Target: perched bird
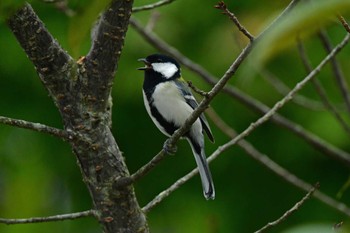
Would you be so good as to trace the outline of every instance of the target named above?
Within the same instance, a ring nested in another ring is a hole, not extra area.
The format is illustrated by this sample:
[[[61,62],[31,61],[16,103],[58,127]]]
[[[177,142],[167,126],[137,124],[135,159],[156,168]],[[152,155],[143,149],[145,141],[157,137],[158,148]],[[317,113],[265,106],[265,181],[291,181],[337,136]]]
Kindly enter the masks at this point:
[[[144,71],[143,96],[146,109],[154,123],[162,133],[169,137],[178,129],[183,125],[186,120],[198,105],[188,85],[182,77],[179,63],[174,59],[168,56],[159,54],[154,54],[138,60],[144,62],[145,66],[137,69]],[[201,114],[199,118],[193,124],[190,129],[183,137],[187,139],[192,149],[199,171],[202,183],[203,191],[204,195],[207,200],[215,198],[215,192],[211,174],[209,167],[207,163],[204,148],[204,131],[213,143],[214,139],[204,114]]]

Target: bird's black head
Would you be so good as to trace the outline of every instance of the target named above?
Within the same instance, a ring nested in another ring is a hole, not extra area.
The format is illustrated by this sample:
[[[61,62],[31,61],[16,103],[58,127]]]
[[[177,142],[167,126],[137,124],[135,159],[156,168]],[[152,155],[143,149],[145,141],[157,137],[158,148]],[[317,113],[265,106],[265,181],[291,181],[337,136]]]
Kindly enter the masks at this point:
[[[141,61],[145,63],[145,67],[142,67],[137,70],[144,70],[145,72],[145,77],[149,77],[148,76],[165,81],[168,80],[172,80],[180,77],[181,75],[180,66],[178,62],[173,58],[165,55],[159,54],[153,54],[138,60]]]

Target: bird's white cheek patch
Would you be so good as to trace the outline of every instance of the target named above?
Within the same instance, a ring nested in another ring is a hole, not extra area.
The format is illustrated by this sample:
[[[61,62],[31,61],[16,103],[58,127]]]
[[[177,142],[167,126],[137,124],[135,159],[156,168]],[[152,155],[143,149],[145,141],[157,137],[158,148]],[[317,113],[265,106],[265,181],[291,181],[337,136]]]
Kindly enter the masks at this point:
[[[168,62],[166,63],[152,63],[153,70],[157,72],[162,74],[165,78],[169,79],[169,78],[173,77],[173,76],[178,70],[177,66],[175,64]]]

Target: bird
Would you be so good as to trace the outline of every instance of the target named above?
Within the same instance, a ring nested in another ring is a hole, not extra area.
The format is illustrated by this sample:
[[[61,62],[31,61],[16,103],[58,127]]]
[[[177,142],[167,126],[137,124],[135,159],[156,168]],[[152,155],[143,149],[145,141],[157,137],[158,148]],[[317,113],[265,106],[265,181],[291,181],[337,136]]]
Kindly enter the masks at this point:
[[[145,107],[150,117],[159,130],[168,137],[171,137],[176,130],[180,128],[191,114],[199,105],[195,99],[187,82],[182,78],[180,64],[173,58],[169,56],[161,54],[153,54],[137,60],[143,62],[145,66],[137,69],[144,71],[143,90],[142,89]],[[211,142],[214,142],[214,138],[206,118],[203,113],[193,124],[189,130],[183,136],[189,143],[193,153],[200,175],[204,197],[208,200],[213,200],[215,197],[215,190],[211,173],[206,158],[204,147],[204,134],[205,132]],[[165,151],[169,153],[173,152],[171,148],[167,148],[166,142],[164,146]]]

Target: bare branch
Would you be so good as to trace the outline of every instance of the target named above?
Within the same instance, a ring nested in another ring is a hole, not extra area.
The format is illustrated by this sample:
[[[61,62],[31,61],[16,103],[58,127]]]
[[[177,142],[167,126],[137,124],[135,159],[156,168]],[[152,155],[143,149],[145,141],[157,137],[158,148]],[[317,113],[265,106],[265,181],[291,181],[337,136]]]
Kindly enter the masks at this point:
[[[213,108],[208,108],[208,110],[206,112],[208,117],[214,122],[215,126],[219,129],[226,135],[230,138],[232,139],[237,135],[236,131],[227,124],[216,112]]]
[[[217,82],[217,78],[215,77],[202,67],[185,56],[173,47],[168,44],[153,33],[145,30],[135,18],[131,18],[130,22],[134,29],[152,45],[158,49],[174,57],[187,68],[197,74],[210,84],[213,85]],[[291,121],[277,113],[272,116],[271,120],[277,124],[289,130],[309,143],[314,147],[323,153],[340,161],[344,162],[344,158],[350,157],[350,154],[334,146],[312,133],[308,131],[302,126]],[[236,99],[250,108],[262,114],[266,114],[270,109],[270,108],[258,100],[250,96],[233,86],[226,85],[222,90],[223,92]],[[286,9],[281,14],[278,18],[282,17],[299,1],[292,1]],[[350,165],[350,160],[344,164]],[[275,24],[273,23],[269,25]],[[265,34],[263,33],[259,35]]]
[[[113,189],[115,180],[119,177],[126,177],[130,175],[124,159],[110,128],[111,118],[111,102],[110,95],[114,76],[128,26],[132,8],[133,0],[111,0],[110,4],[102,14],[95,31],[91,49],[87,56],[80,59],[76,62],[71,59],[53,39],[31,7],[27,4],[10,18],[9,25],[36,67],[39,67],[39,73],[45,87],[49,90],[51,95],[60,111],[66,131],[74,131],[79,137],[69,141],[76,156],[82,176],[92,198],[93,207],[96,211],[98,220],[104,232],[120,232],[127,228],[130,232],[149,232],[147,221],[138,204],[133,187],[129,186]],[[48,65],[40,69],[42,63]],[[39,59],[33,59],[36,55]]]
[[[67,141],[71,140],[74,136],[73,133],[68,133],[67,131],[51,127],[43,124],[26,121],[22,120],[16,119],[0,116],[0,123],[17,127],[22,128],[28,129],[39,132],[46,133],[50,135],[54,136]]]
[[[248,155],[270,170],[277,175],[292,185],[306,192],[312,188],[312,185],[304,181],[278,164],[272,160],[266,155],[260,152],[255,148],[248,141],[242,140],[237,143]],[[319,200],[329,206],[349,216],[350,216],[350,208],[344,204],[332,198],[324,193],[320,191],[316,190],[314,196]]]
[[[303,80],[296,84],[294,88],[282,99],[275,104],[271,109],[255,122],[251,123],[249,127],[232,140],[230,143],[235,144],[243,138],[249,135],[251,132],[271,118],[276,112],[292,99],[294,95],[306,85],[311,79],[315,77],[328,62],[349,42],[350,38],[350,34],[347,34],[340,44],[337,45],[319,64],[315,69],[306,76]],[[350,163],[349,157],[338,157],[342,160],[348,164]]]
[[[70,8],[69,8],[68,4],[68,0],[42,0],[43,2],[48,3],[53,3],[56,8],[57,9],[62,12],[66,14],[69,17],[73,17],[76,13],[75,11]]]
[[[272,160],[266,155],[257,150],[252,144],[247,141],[243,139],[236,144],[243,149],[249,156],[274,173],[278,176],[292,185],[306,192],[313,188],[313,186],[299,178],[295,175]],[[314,195],[317,199],[331,207],[349,216],[350,216],[350,208],[343,203],[339,202],[325,194],[317,190],[316,189]],[[211,118],[215,125],[231,138],[233,138],[237,135],[236,131],[224,122],[216,112],[210,108],[207,112],[209,117]],[[211,155],[209,159],[213,159]],[[213,155],[216,153],[215,151]],[[225,146],[226,144],[222,145]]]
[[[161,6],[172,3],[172,2],[176,0],[161,0],[155,3],[139,7],[135,7],[132,9],[133,13],[141,11],[150,10],[154,9]]]
[[[319,184],[317,183],[305,196],[290,209],[284,213],[281,217],[274,221],[269,223],[260,229],[254,232],[257,233],[261,233],[265,231],[270,228],[275,226],[286,220],[289,216],[295,212],[312,196],[315,191],[315,190],[319,188]]]
[[[147,163],[140,168],[134,173],[131,175],[127,177],[121,177],[116,180],[115,184],[115,188],[117,189],[124,186],[129,185],[143,177],[147,174],[161,162],[166,156],[166,152],[163,150],[162,150],[157,154]]]
[[[282,18],[292,10],[301,0],[292,0],[279,16],[274,19],[266,28],[262,33],[260,33],[258,37],[262,37],[263,36],[270,31],[270,30],[276,23],[280,21],[281,17]]]
[[[338,18],[347,32],[350,33],[350,28],[349,24],[348,24],[343,16],[339,15],[338,14]]]
[[[269,119],[282,107],[289,101],[293,98],[294,94],[298,92],[305,84],[318,74],[325,64],[340,51],[347,44],[350,39],[350,33],[343,40],[343,41],[334,48],[331,53],[327,55],[325,59],[322,60],[320,64],[301,81],[295,85],[295,86],[284,98],[279,101],[263,116],[256,121],[250,124],[248,128],[231,140],[225,144],[221,146],[208,158],[208,162],[210,162],[218,157],[221,153],[237,143],[247,136],[254,130],[259,126],[264,123]],[[144,207],[143,206],[143,211],[147,212],[159,203],[188,180],[198,173],[198,169],[195,169],[177,181],[167,189],[162,192],[158,195],[150,202]],[[346,156],[341,158],[349,164],[349,160]],[[335,204],[333,200],[331,201],[327,197],[327,203]],[[343,206],[340,206],[338,210],[344,211]],[[176,131],[174,135],[169,139],[173,139],[173,136],[179,131]],[[199,104],[201,105],[206,98]],[[192,114],[189,119],[194,115]],[[347,213],[350,214],[350,211]]]
[[[38,17],[30,5],[27,3],[20,9],[9,19],[8,24],[10,28],[25,51],[29,58],[33,63],[42,81],[45,85],[54,100],[55,98],[56,106],[60,101],[64,101],[65,98],[57,99],[57,95],[64,93],[65,90],[69,89],[70,77],[68,74],[70,69],[74,64],[73,59],[62,49],[58,43],[52,36],[45,27],[42,21]]]
[[[313,79],[312,82],[316,91],[320,97],[324,105],[327,109],[335,118],[347,133],[350,134],[350,128],[343,118],[341,116],[337,109],[330,101],[327,96],[327,94],[323,87],[321,83],[318,79]],[[304,48],[303,44],[299,41],[298,44],[298,49],[300,56],[305,68],[308,73],[311,72],[312,68]]]
[[[205,97],[209,94],[208,93],[202,90],[201,90],[194,85],[191,81],[187,81],[188,85],[193,91],[202,96]]]
[[[338,230],[343,226],[344,222],[342,221],[339,222],[333,225],[333,230]]]
[[[12,219],[0,218],[0,223],[7,224],[7,225],[20,224],[42,223],[48,222],[61,221],[68,220],[72,220],[80,218],[91,217],[96,216],[96,214],[94,210],[88,210],[86,211],[85,211],[73,213],[58,215],[46,217],[37,217],[21,219]]]
[[[271,120],[277,124],[289,130],[296,135],[303,139],[312,146],[326,155],[339,161],[344,162],[348,166],[350,166],[350,161],[346,162],[343,158],[349,158],[350,154],[345,151],[338,148],[321,138],[306,129],[301,125],[293,122],[280,114],[277,113],[272,116]],[[266,114],[270,109],[270,108],[258,100],[246,94],[240,90],[233,86],[226,86],[223,91],[234,98],[238,99],[242,103],[254,110],[262,114]]]
[[[123,0],[112,0],[110,4],[101,16],[98,23],[95,28],[93,35],[91,48],[87,56],[78,63],[81,67],[78,72],[85,78],[77,85],[83,85],[84,96],[90,108],[95,112],[105,112],[110,109],[110,95],[114,77],[121,52],[124,45],[124,41],[129,22],[133,0],[121,1]]]
[[[307,192],[314,187],[311,184],[307,183],[276,163],[272,160],[266,155],[260,152],[252,145],[246,140],[243,139],[236,144],[239,146],[251,157],[260,163],[265,167],[292,185],[302,190]],[[179,179],[172,185],[168,188],[159,194],[150,202],[146,206],[141,209],[146,212],[148,212],[156,206],[177,189],[181,187],[186,182],[197,174],[198,170],[196,168],[183,177]],[[331,207],[349,216],[350,216],[350,208],[344,204],[335,200],[327,195],[317,190],[316,190],[314,194],[315,198],[326,204]],[[231,138],[233,138],[237,135],[236,131],[226,124],[212,109],[208,109],[208,115],[219,128],[226,134]],[[230,146],[226,143],[221,146],[215,151],[211,155],[208,159],[209,163],[215,159],[222,154],[223,151],[227,150]]]
[[[225,1],[219,1],[217,5],[213,6],[216,8],[222,10],[222,14],[226,15],[232,20],[239,30],[240,31],[252,42],[254,40],[254,36],[241,24],[236,16],[229,10],[224,2]]]
[[[152,31],[156,24],[160,16],[160,13],[156,11],[153,11],[151,14],[150,18],[149,19],[145,28],[145,30]]]
[[[259,71],[263,79],[267,81],[277,92],[283,95],[286,95],[290,90],[290,88],[273,74],[270,72],[262,69]],[[293,99],[293,102],[305,108],[317,111],[325,110],[325,107],[323,103],[312,99],[307,97],[300,94],[296,94]]]
[[[312,188],[312,185],[304,181],[278,164],[272,160],[266,155],[260,152],[255,148],[248,142],[244,140],[236,143],[251,157],[270,170],[278,176],[292,185],[306,192]],[[349,216],[350,216],[350,208],[344,204],[332,198],[324,193],[320,191],[316,190],[314,196],[319,200],[329,206]]]
[[[259,162],[264,166],[289,183],[298,188],[307,192],[313,187],[312,185],[307,183],[285,169],[276,163],[267,156],[263,154],[257,150],[249,143],[243,139],[237,143],[240,147],[244,149],[251,157]],[[146,213],[155,207],[173,192],[179,188],[190,179],[195,176],[198,172],[197,168],[190,172],[186,175],[179,179],[172,185],[168,188],[160,193],[151,201],[146,205],[141,209]],[[335,200],[327,195],[321,192],[316,190],[314,195],[317,199],[331,207],[349,216],[350,216],[350,208],[344,204]],[[221,146],[215,151],[211,155],[208,159],[209,163],[210,162],[217,158],[223,151],[227,150],[231,146],[226,143]],[[228,135],[236,134],[232,128],[228,127],[230,131]],[[210,110],[209,113],[210,116]]]
[[[338,63],[336,58],[331,59],[331,66],[340,91],[343,97],[346,106],[349,112],[350,112],[350,94],[347,82],[341,70],[339,63]],[[328,36],[324,30],[319,33],[319,37],[327,53],[328,53],[332,50],[332,46]]]
[[[243,50],[241,53],[231,65],[220,80],[215,84],[211,91],[207,93],[205,97],[198,106],[192,113],[181,127],[177,130],[174,133],[166,142],[168,148],[172,148],[184,133],[185,134],[191,126],[196,120],[204,111],[209,105],[211,101],[223,88],[228,81],[238,69],[240,65],[249,53],[253,43],[249,43]],[[165,152],[163,148],[152,160],[141,168],[134,174],[132,176],[120,179],[117,183],[122,185],[129,184],[139,178],[145,175],[161,161],[162,161],[165,156]],[[136,20],[131,19],[130,23],[139,29],[140,32],[145,30],[138,24]],[[167,45],[163,42],[164,46]]]
[[[173,192],[176,190],[193,177],[198,173],[198,169],[196,168],[194,169],[186,175],[179,179],[172,185],[168,188],[160,193],[151,201],[145,206],[142,209],[143,212],[147,213],[161,202]]]

